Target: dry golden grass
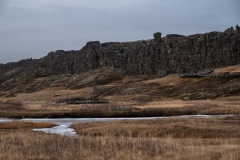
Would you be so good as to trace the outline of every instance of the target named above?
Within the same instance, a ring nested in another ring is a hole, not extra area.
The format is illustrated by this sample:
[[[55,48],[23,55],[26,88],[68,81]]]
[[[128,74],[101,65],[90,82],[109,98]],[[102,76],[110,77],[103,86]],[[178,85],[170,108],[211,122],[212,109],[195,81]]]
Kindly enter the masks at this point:
[[[33,128],[51,127],[51,124],[38,124],[27,122],[16,122],[0,123],[0,159],[9,160],[37,159],[46,160],[50,159],[67,160],[77,159],[92,160],[100,160],[104,159],[115,160],[150,160],[172,159],[183,160],[188,159],[193,160],[197,159],[202,160],[212,160],[216,159],[225,160],[238,160],[240,157],[240,116],[229,116],[231,117],[213,118],[175,118],[151,120],[131,121],[98,122],[88,123],[82,123],[71,126],[76,129],[80,136],[70,137],[61,136],[30,131]]]
[[[23,104],[13,103],[0,103],[0,117],[5,117],[22,118],[22,116],[32,118],[36,118],[47,117],[51,118],[70,117],[125,117],[164,116],[186,115],[201,114],[240,114],[240,104],[239,97],[237,96],[235,97],[229,97],[221,98],[214,100],[198,100],[194,101],[172,100],[167,99],[164,101],[157,101],[139,104],[140,103],[132,104],[123,103],[101,104],[95,104],[67,105],[56,104],[42,103],[27,103]]]
[[[240,138],[240,116],[230,116],[232,117],[218,118],[205,118],[201,117],[187,118],[172,118],[151,120],[131,121],[101,122],[81,123],[70,126],[75,129],[79,135],[101,136],[115,136],[122,137],[120,136],[133,137],[144,138],[149,137],[153,138],[160,137],[168,137],[170,136],[176,138]]]
[[[239,139],[234,138],[224,139],[193,139],[189,138],[185,139],[175,139],[170,137],[162,138],[140,138],[118,137],[113,137],[109,136],[103,137],[79,136],[75,137],[66,137],[39,133],[35,133],[28,131],[20,131],[18,132],[0,132],[0,159],[8,160],[37,159],[47,160],[47,159],[70,160],[76,159],[93,160],[101,160],[105,159],[110,160],[120,160],[124,159],[129,160],[146,160],[175,159],[182,160],[186,159],[193,160],[197,159],[202,160],[210,160],[214,159],[229,160],[238,160],[240,157],[239,148],[240,150],[240,144]]]
[[[9,102],[0,102],[0,108],[1,112],[3,110],[11,111],[9,110],[23,110],[24,108],[22,104],[22,103],[17,102],[13,103]]]
[[[142,81],[146,84],[152,84],[156,83],[157,84],[161,84],[163,86],[177,86],[179,84],[185,82],[183,81],[188,81],[188,79],[184,79],[175,74],[170,74],[172,75],[169,75],[163,78],[157,78],[144,81]]]
[[[49,88],[42,90],[38,92],[30,93],[21,93],[16,95],[18,96],[11,98],[4,99],[7,100],[24,102],[32,103],[30,102],[36,102],[49,103],[55,102],[60,99],[75,97],[89,97],[93,91],[92,87],[87,87],[77,90],[72,90],[61,88]]]
[[[197,159],[202,160],[210,160],[214,159],[229,160],[238,160],[240,157],[239,148],[240,150],[240,142],[238,138],[220,139],[200,139],[198,138],[194,139],[190,138],[182,139],[177,139],[169,137],[163,138],[142,138],[114,137],[109,136],[101,137],[81,136],[73,137],[68,137],[25,131],[20,131],[16,132],[0,132],[0,159],[8,160],[37,159],[47,160],[47,159],[70,160],[76,159],[93,160],[101,160],[105,159],[112,160],[120,160],[124,159],[129,160],[147,160],[151,159],[155,160],[166,159],[177,159],[182,160],[186,159],[193,160]]]
[[[3,130],[8,129],[27,129],[42,128],[50,128],[56,126],[55,124],[43,123],[38,123],[28,122],[12,121],[13,122],[8,122],[0,123],[0,130],[5,129]]]
[[[214,70],[214,73],[222,73],[227,72],[231,73],[236,72],[240,72],[240,65],[234,65],[236,66],[231,66],[217,69]]]

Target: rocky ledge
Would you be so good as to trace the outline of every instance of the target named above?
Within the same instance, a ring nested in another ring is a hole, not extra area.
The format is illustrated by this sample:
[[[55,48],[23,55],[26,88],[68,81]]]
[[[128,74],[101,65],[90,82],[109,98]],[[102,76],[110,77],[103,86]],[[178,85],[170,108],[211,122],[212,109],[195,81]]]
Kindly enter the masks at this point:
[[[188,73],[197,72],[201,70],[239,64],[240,60],[240,27],[236,25],[236,28],[231,27],[223,32],[213,32],[202,34],[198,34],[187,36],[175,34],[172,34],[162,37],[160,32],[154,33],[154,38],[149,40],[143,40],[131,42],[115,42],[101,43],[98,41],[88,42],[81,50],[73,51],[67,51],[59,50],[48,53],[48,55],[40,59],[28,59],[17,62],[4,64],[0,64],[0,71],[1,75],[6,77],[13,69],[15,74],[18,74],[22,72],[28,72],[37,77],[62,74],[77,74],[86,72],[97,68],[106,67],[111,67],[119,69],[126,75],[155,75],[164,76],[173,73]]]

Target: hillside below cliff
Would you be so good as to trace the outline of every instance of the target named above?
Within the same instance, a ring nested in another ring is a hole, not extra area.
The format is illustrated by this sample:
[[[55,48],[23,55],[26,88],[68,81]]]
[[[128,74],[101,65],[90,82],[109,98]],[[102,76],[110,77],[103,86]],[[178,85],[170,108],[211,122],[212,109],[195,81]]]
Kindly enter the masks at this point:
[[[104,67],[80,74],[65,74],[42,77],[32,77],[22,73],[19,77],[8,80],[0,85],[0,101],[2,100],[26,102],[47,102],[56,103],[61,100],[78,98],[85,99],[104,99],[111,103],[119,103],[123,102],[138,103],[145,103],[157,101],[161,101],[167,99],[182,100],[186,101],[193,100],[216,99],[222,97],[239,96],[240,92],[240,65],[235,66],[231,66],[223,68],[219,68],[208,74],[201,77],[182,77],[178,74],[172,74],[164,77],[160,77],[155,75],[151,76],[144,75],[136,76],[127,76],[122,74],[121,70],[108,67]]]
[[[41,77],[29,77],[23,74],[17,78],[8,80],[0,85],[0,117],[12,117],[16,118],[27,117],[50,117],[54,118],[61,117],[130,117],[153,116],[167,116],[193,114],[240,114],[240,65],[219,68],[210,73],[205,77],[182,77],[178,74],[171,74],[164,77],[143,75],[137,76],[127,76],[122,74],[121,70],[108,67],[104,67],[80,74],[64,74]]]

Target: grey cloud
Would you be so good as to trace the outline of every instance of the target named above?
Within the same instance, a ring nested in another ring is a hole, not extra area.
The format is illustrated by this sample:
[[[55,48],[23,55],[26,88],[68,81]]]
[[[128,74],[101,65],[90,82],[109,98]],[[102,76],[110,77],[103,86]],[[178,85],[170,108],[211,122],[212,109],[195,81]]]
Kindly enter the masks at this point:
[[[0,4],[2,11],[0,15],[0,63],[4,63],[10,61],[16,61],[21,59],[30,57],[37,58],[41,57],[53,50],[62,49],[66,50],[79,49],[88,41],[93,40],[100,40],[101,42],[110,41],[126,41],[152,38],[152,34],[157,31],[161,31],[164,35],[170,33],[176,33],[188,35],[190,34],[207,32],[215,30],[221,31],[233,25],[239,24],[239,14],[235,14],[239,11],[239,0],[200,0],[183,0],[179,1],[173,0],[123,0],[119,1],[109,0],[90,0],[86,1],[82,0],[34,0],[9,0],[4,3],[0,0]]]
[[[1,16],[1,15],[5,8],[5,4],[7,0],[0,0],[0,18]]]

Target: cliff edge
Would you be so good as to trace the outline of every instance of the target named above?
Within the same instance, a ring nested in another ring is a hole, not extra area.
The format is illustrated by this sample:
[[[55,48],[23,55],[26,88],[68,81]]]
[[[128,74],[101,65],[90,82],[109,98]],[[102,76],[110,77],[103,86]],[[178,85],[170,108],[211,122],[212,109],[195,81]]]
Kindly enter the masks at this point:
[[[28,59],[17,62],[9,63],[0,65],[1,80],[1,84],[7,76],[11,77],[11,74],[17,75],[23,72],[31,74],[35,76],[44,76],[64,74],[78,74],[88,72],[88,71],[103,67],[110,67],[119,69],[125,75],[154,75],[165,76],[174,73],[181,73],[196,72],[205,69],[236,65],[240,63],[240,27],[236,25],[236,28],[231,27],[223,32],[213,32],[202,34],[198,34],[187,36],[173,34],[162,37],[160,32],[154,33],[154,39],[129,42],[115,42],[101,43],[98,41],[88,42],[81,50],[71,51],[58,50],[53,52],[48,53],[48,55],[40,59]]]

